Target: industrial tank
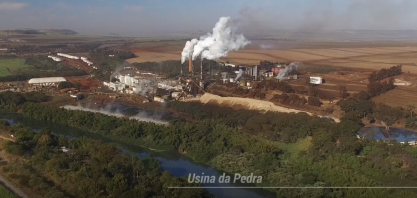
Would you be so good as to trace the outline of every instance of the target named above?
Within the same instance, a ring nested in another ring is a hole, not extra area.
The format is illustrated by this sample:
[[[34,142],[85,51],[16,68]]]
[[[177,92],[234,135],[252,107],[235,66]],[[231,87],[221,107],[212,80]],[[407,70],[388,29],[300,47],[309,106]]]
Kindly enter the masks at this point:
[[[247,87],[250,87],[251,85],[250,81],[249,83],[248,81],[246,84]]]

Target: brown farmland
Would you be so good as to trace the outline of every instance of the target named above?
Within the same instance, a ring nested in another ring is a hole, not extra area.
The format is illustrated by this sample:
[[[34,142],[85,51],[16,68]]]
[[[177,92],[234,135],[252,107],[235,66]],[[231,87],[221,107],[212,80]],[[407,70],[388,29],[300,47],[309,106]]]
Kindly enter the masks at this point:
[[[388,68],[395,65],[403,64],[403,71],[417,74],[417,44],[403,43],[343,42],[315,42],[264,40],[255,40],[243,50],[231,53],[220,61],[227,61],[238,64],[257,64],[262,60],[290,62],[294,61],[298,61],[302,62],[306,65],[321,66],[330,66],[369,70],[378,70],[384,68]],[[157,62],[167,60],[180,60],[180,55],[185,43],[184,41],[165,41],[161,42],[152,42],[136,43],[127,47],[139,57],[127,60],[130,62],[140,62],[153,61]]]

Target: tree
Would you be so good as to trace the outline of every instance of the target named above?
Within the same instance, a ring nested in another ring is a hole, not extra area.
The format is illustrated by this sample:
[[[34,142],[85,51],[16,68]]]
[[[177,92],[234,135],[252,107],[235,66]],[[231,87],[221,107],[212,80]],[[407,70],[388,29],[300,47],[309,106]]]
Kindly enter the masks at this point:
[[[319,98],[311,96],[308,98],[308,104],[314,106],[321,106],[322,104],[322,103]]]
[[[346,86],[340,86],[339,91],[340,97],[344,98],[343,99],[348,97],[349,96],[349,92],[348,94]]]
[[[361,91],[353,96],[357,99],[362,100],[369,100],[371,97],[367,92],[362,90],[363,91]]]
[[[78,82],[74,84],[74,87],[77,88],[77,89],[79,92],[82,86],[80,82]]]
[[[407,109],[410,113],[410,117],[413,117],[414,109],[417,108],[413,105],[409,105],[408,104]]]
[[[74,86],[71,82],[65,81],[60,83],[59,83],[58,87],[59,89],[70,88],[74,87]]]

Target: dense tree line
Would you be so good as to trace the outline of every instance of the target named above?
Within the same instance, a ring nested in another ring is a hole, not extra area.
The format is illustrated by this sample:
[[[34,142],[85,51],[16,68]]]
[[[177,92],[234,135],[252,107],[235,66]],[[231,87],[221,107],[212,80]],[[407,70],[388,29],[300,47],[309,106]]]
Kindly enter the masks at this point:
[[[17,108],[26,102],[33,102],[37,103],[49,101],[50,97],[40,92],[30,92],[22,93],[7,91],[5,92],[1,92],[0,95],[0,108],[9,109],[15,110]]]
[[[50,121],[80,128],[96,133],[121,140],[148,146],[178,150],[193,159],[226,171],[247,174],[252,172],[264,176],[265,180],[262,185],[269,186],[411,186],[416,182],[417,169],[417,158],[415,154],[409,152],[408,147],[396,143],[390,144],[368,140],[358,140],[355,133],[361,126],[352,119],[343,119],[341,123],[337,124],[324,118],[312,117],[304,113],[294,114],[276,113],[268,112],[264,114],[255,111],[243,110],[234,110],[209,104],[174,102],[169,107],[191,115],[199,121],[190,123],[174,122],[169,126],[162,126],[151,123],[141,122],[89,112],[67,110],[30,103],[26,103],[23,108],[24,115],[36,118],[43,121]],[[368,189],[315,189],[302,191],[289,189],[275,190],[281,197],[388,197],[413,197],[417,195],[414,190],[400,189],[380,189],[376,191]],[[392,164],[396,161],[398,165]]]
[[[370,120],[374,120],[374,119],[385,122],[387,125],[391,125],[395,123],[401,119],[410,117],[410,113],[401,108],[397,107],[398,108],[391,107],[382,103],[376,104],[372,101],[359,98],[352,98],[354,97],[343,100],[341,100],[337,103],[346,114],[344,118],[349,118],[356,121],[358,123],[362,123],[361,118],[367,118]]]
[[[169,186],[197,186],[189,183],[184,179],[172,177],[169,172],[163,172],[161,165],[155,158],[138,158],[124,153],[116,145],[103,143],[89,139],[81,138],[69,140],[65,137],[52,135],[50,129],[44,128],[37,134],[28,129],[18,125],[11,127],[5,127],[19,139],[15,142],[8,142],[4,145],[4,149],[11,154],[23,157],[25,159],[1,165],[0,171],[21,187],[29,188],[33,197],[66,198],[116,197],[120,198],[151,197],[163,196],[170,197],[212,197],[203,189],[168,189]],[[61,150],[62,145],[70,150],[66,153]]]
[[[265,81],[261,81],[253,85],[253,89],[259,89],[263,91],[274,90],[279,90],[284,92],[285,93],[294,93],[294,89],[288,83],[283,81],[269,80],[263,80]]]
[[[382,80],[386,78],[396,76],[402,74],[402,65],[396,65],[398,66],[393,66],[388,69],[382,69],[377,72],[372,72],[369,76],[368,78],[369,82],[374,82]]]
[[[351,101],[356,103],[353,108],[348,104],[342,106],[352,112],[352,116],[347,115],[339,124],[324,118],[313,117],[303,113],[293,114],[269,112],[264,113],[248,110],[235,110],[231,108],[210,104],[175,102],[168,104],[169,108],[193,116],[194,122],[187,122],[174,121],[168,126],[114,117],[96,113],[80,111],[73,111],[31,103],[24,103],[23,108],[23,114],[43,121],[59,123],[75,127],[115,139],[148,147],[178,150],[194,160],[201,162],[232,173],[238,172],[244,174],[254,173],[265,178],[261,185],[269,186],[411,186],[415,184],[417,176],[417,157],[411,147],[394,143],[390,144],[369,140],[356,138],[356,133],[361,126],[357,119],[367,112],[355,105],[362,101]],[[273,190],[278,193],[278,197],[404,197],[416,197],[417,192],[410,189],[380,189],[376,191],[368,189],[311,189],[303,191],[292,189]]]
[[[298,96],[300,95],[294,94],[288,94],[284,93],[282,94],[275,94],[272,99],[272,101],[275,101],[283,104],[294,105],[305,105],[307,102],[307,100],[303,97]]]
[[[369,93],[370,97],[374,97],[382,94],[387,92],[387,91],[391,90],[395,88],[394,81],[393,77],[392,79],[391,77],[388,81],[382,82],[370,82],[367,87],[368,95]]]

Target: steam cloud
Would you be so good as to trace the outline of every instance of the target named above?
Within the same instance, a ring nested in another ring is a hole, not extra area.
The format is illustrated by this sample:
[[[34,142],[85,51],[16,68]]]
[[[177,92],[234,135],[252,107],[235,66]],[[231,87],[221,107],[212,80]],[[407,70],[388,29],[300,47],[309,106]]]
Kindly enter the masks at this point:
[[[127,67],[131,66],[130,63],[129,63],[125,61],[126,62],[124,62],[120,65],[117,66],[115,70],[110,76],[110,83],[111,81],[113,78],[113,77],[117,76],[120,72],[121,71],[125,68],[123,67]]]
[[[283,79],[288,76],[291,72],[295,71],[299,71],[298,70],[301,65],[302,64],[298,62],[295,62],[291,63],[283,69],[280,69],[280,70],[276,78],[277,79],[281,80],[282,79]]]
[[[157,85],[157,83],[156,79],[144,79],[140,80],[134,90],[134,93],[146,97],[148,93],[154,91],[154,87],[158,86]]]
[[[227,56],[229,52],[238,50],[244,47],[250,43],[242,34],[235,34],[235,28],[232,28],[230,24],[230,17],[221,17],[213,29],[213,33],[209,33],[205,35],[200,37],[200,39],[192,39],[191,41],[187,41],[183,50],[181,54],[181,61],[183,64],[186,59],[191,59],[193,60],[198,57],[204,58],[210,60],[218,60],[219,58]]]
[[[111,108],[109,107],[102,108],[96,109],[84,107],[79,104],[78,106],[65,105],[65,106],[61,107],[68,110],[76,110],[92,112],[96,113],[100,113],[111,116],[120,117],[128,117],[120,112],[119,108],[115,111],[111,111]],[[164,125],[168,125],[169,123],[158,118],[154,116],[150,115],[145,112],[139,112],[139,113],[133,116],[129,116],[130,119],[134,119],[139,121],[148,122],[152,122],[156,124]]]
[[[239,72],[236,77],[235,80],[236,82],[240,77],[241,79],[241,77],[243,74],[243,70],[241,69],[239,69]]]

